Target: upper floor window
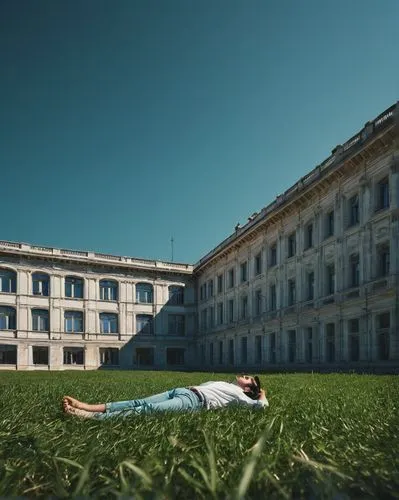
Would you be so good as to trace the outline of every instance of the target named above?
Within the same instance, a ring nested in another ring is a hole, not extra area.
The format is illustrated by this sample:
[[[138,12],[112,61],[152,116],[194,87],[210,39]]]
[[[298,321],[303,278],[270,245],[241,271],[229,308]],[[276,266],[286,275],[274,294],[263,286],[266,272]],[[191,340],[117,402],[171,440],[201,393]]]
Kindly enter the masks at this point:
[[[5,269],[0,269],[0,292],[11,293],[16,293],[16,284],[17,276],[16,272],[11,270]]]
[[[49,330],[49,312],[48,310],[40,309],[32,309],[32,330],[35,331],[39,331],[48,332]]]
[[[153,303],[153,286],[149,283],[137,283],[136,286],[136,302],[141,303]]]
[[[67,276],[65,279],[65,297],[72,298],[83,298],[84,281],[82,278],[71,276]]]
[[[100,298],[101,300],[112,301],[117,301],[118,299],[118,283],[114,281],[110,280],[101,280],[100,283]]]
[[[0,306],[0,330],[15,330],[16,328],[16,312],[14,308],[5,306]]]
[[[262,273],[262,256],[260,251],[255,257],[254,260],[254,272],[255,276],[257,276]]]
[[[241,299],[241,319],[245,320],[248,316],[248,298],[247,296],[243,296]]]
[[[288,282],[288,305],[290,306],[296,303],[296,284],[294,279],[290,279]]]
[[[235,322],[234,321],[234,299],[230,299],[228,302],[228,321],[231,323]]]
[[[235,275],[234,268],[231,268],[229,271],[228,278],[229,276],[229,288],[233,288],[235,285]]]
[[[223,275],[218,275],[217,280],[217,293],[219,294],[223,292]]]
[[[384,244],[386,245],[381,245],[378,249],[378,275],[382,277],[385,276],[389,275],[390,265],[390,251],[389,244]]]
[[[314,272],[312,271],[313,272],[309,272],[307,276],[307,300],[313,300],[314,298]]]
[[[240,267],[241,275],[241,283],[246,282],[248,278],[247,273],[247,262],[243,262]]]
[[[355,287],[359,286],[360,280],[360,264],[359,255],[357,254],[352,254],[350,258],[350,285],[351,287]]]
[[[309,249],[309,248],[313,247],[314,243],[313,238],[314,240],[313,223],[310,223],[306,226],[305,231],[305,249]]]
[[[47,274],[43,273],[33,273],[32,278],[32,291],[33,295],[48,296],[49,296],[49,277]]]
[[[331,211],[327,213],[326,218],[325,237],[327,238],[334,235],[335,225],[335,217],[334,210],[331,210]]]
[[[288,258],[295,256],[296,252],[296,235],[297,234],[293,233],[292,234],[288,236],[287,244],[288,246]]]
[[[108,333],[117,333],[118,331],[118,315],[113,313],[100,313],[100,329],[101,333],[107,334]]]
[[[356,194],[349,199],[349,226],[352,226],[358,224],[360,219],[359,202],[359,198],[358,194]]]
[[[212,279],[208,281],[208,297],[213,297],[214,291],[214,283],[213,279]]]
[[[65,332],[70,333],[82,333],[84,328],[83,313],[82,311],[65,311],[64,316]]]
[[[217,306],[217,321],[219,325],[222,325],[224,322],[224,313],[223,302],[219,302]]]
[[[276,286],[277,285],[274,284],[270,285],[269,293],[270,309],[271,311],[275,311],[277,307],[277,303]]]
[[[333,264],[326,266],[326,272],[327,278],[326,289],[327,295],[331,295],[335,293],[335,268],[334,264]]]
[[[376,187],[376,210],[382,210],[388,208],[390,203],[389,196],[389,182],[388,177],[387,177],[378,182],[378,183]]]
[[[173,286],[169,286],[168,290],[169,294],[169,299],[168,303],[171,305],[182,305],[184,301],[184,288],[185,287],[172,285]]]
[[[262,310],[262,302],[263,296],[262,298],[261,290],[257,290],[255,291],[254,304],[254,312],[255,316],[259,316],[261,314]]]
[[[200,286],[200,300],[206,300],[207,296],[207,284],[205,283]]]
[[[153,326],[153,316],[151,315],[146,315],[142,314],[144,315],[137,315],[136,318],[136,332],[142,334],[151,335],[154,333]]]
[[[270,260],[269,258],[270,263],[270,267],[276,266],[277,264],[277,245],[275,242],[270,248]]]
[[[180,336],[184,336],[185,334],[185,316],[183,315],[173,314],[169,314],[168,319],[168,333],[169,335]]]

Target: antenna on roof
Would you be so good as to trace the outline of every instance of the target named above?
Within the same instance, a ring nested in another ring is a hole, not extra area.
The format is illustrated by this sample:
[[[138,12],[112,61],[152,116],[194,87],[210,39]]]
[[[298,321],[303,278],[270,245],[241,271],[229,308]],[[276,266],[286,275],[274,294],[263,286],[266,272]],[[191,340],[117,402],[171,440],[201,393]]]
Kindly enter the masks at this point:
[[[174,239],[172,235],[170,242],[171,240],[171,262],[173,262],[174,258]]]

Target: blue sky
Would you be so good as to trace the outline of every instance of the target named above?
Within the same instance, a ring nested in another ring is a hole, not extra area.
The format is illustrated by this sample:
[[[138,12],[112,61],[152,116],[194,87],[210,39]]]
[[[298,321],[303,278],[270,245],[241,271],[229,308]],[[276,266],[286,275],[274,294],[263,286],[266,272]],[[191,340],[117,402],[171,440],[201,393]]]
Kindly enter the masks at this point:
[[[231,233],[237,222],[244,223],[249,215],[270,203],[279,194],[322,161],[336,144],[342,143],[399,98],[399,77],[397,23],[399,18],[398,0],[274,1],[192,0],[87,0],[66,2],[57,0],[2,0],[0,7],[0,156],[1,186],[0,239],[131,256],[171,260],[170,237],[174,237],[174,260],[194,263]]]

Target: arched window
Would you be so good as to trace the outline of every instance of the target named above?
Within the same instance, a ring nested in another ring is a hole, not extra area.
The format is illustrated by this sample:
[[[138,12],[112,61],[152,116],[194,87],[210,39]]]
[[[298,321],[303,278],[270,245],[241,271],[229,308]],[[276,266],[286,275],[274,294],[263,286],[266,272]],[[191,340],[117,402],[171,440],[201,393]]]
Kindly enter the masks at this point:
[[[169,299],[168,304],[171,305],[182,305],[184,300],[184,288],[185,287],[172,285],[173,286],[169,286]]]
[[[15,330],[16,328],[16,310],[12,307],[0,306],[0,330]]]
[[[32,276],[32,291],[33,295],[48,296],[49,296],[49,275],[48,275],[44,273],[33,273]]]
[[[141,303],[153,303],[153,286],[149,283],[137,283],[136,286],[136,302]]]
[[[116,281],[110,280],[101,280],[100,283],[100,298],[101,300],[112,301],[117,301],[118,299],[118,284]]]
[[[49,312],[48,310],[40,309],[32,309],[32,330],[35,331],[49,331]]]
[[[64,312],[65,332],[70,333],[79,333],[83,332],[84,326],[83,311],[75,311],[69,310]]]
[[[100,313],[100,329],[101,333],[117,333],[118,331],[118,315],[113,313]]]
[[[65,297],[74,298],[83,298],[84,286],[84,280],[81,278],[73,276],[68,276],[66,277],[65,278]]]
[[[140,315],[136,315],[136,333],[147,335],[152,335],[153,333],[153,316],[149,315],[145,315],[144,314]]]
[[[16,272],[8,269],[0,269],[0,292],[9,293],[16,293],[16,284],[17,276]]]

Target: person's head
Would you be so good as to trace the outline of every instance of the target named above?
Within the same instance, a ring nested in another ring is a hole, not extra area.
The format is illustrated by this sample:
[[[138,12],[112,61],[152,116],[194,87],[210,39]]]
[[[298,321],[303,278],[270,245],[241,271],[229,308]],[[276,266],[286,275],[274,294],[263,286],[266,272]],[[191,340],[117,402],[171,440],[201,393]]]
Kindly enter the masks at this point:
[[[253,377],[249,375],[242,374],[240,375],[236,375],[236,381],[246,395],[251,398],[255,400],[259,398],[260,394],[261,386],[259,378],[257,376]]]

